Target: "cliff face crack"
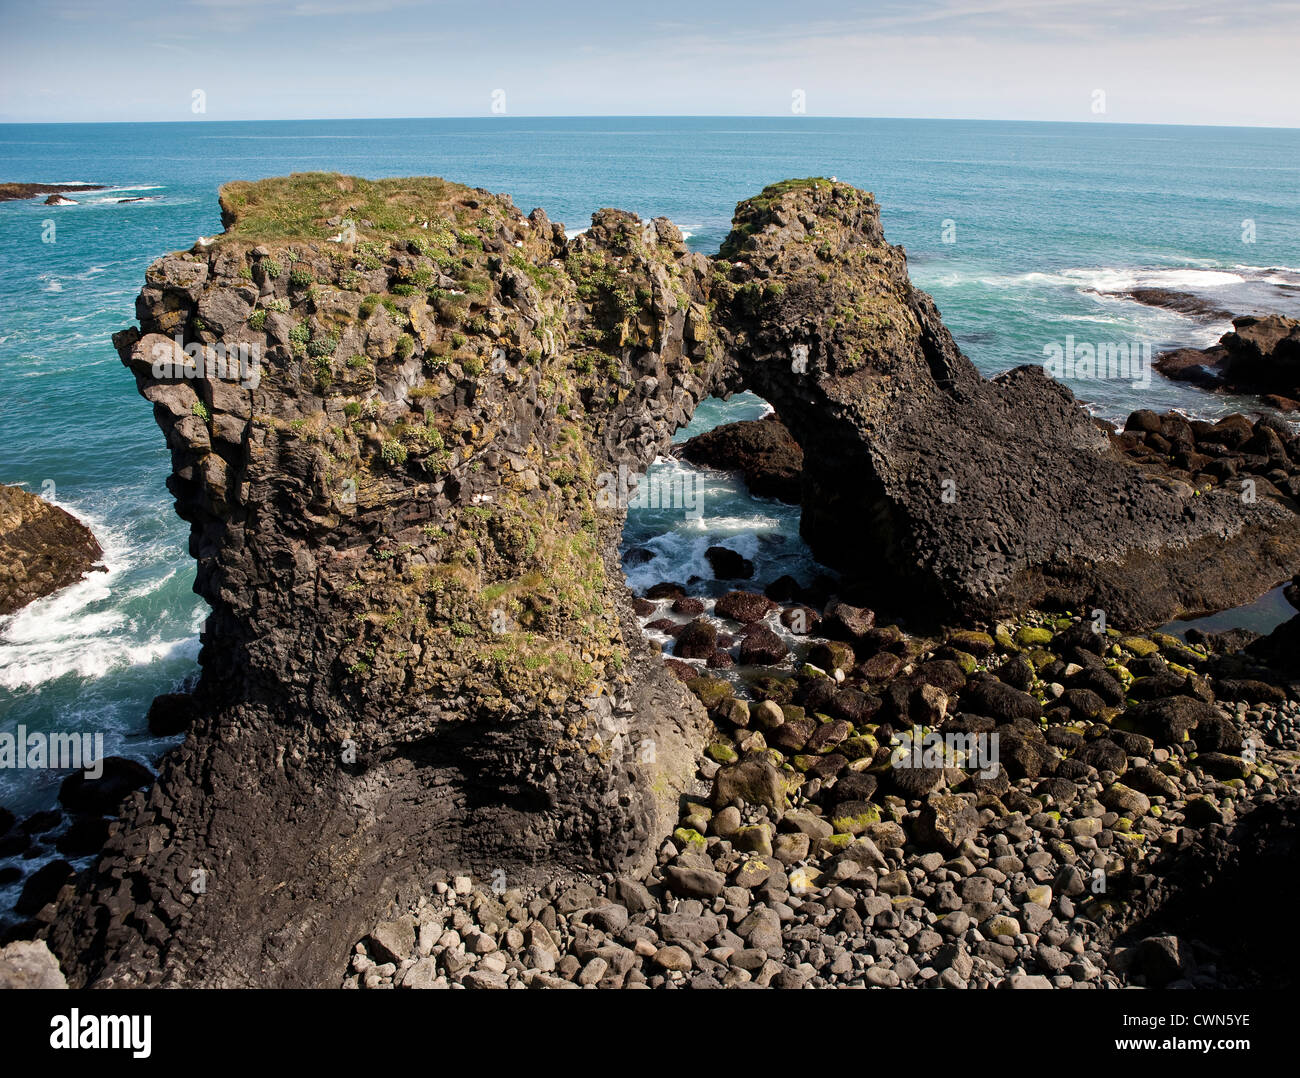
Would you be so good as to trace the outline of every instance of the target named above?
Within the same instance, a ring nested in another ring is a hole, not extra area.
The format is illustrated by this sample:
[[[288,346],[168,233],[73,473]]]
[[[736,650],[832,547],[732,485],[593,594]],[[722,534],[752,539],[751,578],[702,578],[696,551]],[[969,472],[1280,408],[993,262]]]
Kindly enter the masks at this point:
[[[152,265],[137,306],[141,325],[114,338],[173,451],[169,488],[190,528],[198,591],[210,602],[192,732],[151,791],[127,803],[122,825],[48,932],[72,983],[335,984],[362,930],[447,871],[502,872],[517,884],[572,868],[644,869],[675,820],[708,724],[701,708],[644,645],[617,557],[626,506],[597,498],[611,472],[646,469],[704,397],[749,388],[769,400],[803,451],[803,530],[816,554],[864,591],[885,589],[949,612],[1007,609],[1053,594],[1106,607],[1115,620],[1157,620],[1181,607],[1230,606],[1295,570],[1300,541],[1291,509],[1271,496],[1246,507],[1227,490],[1193,498],[1126,462],[1062,387],[1030,368],[987,382],[960,353],[927,296],[910,287],[903,250],[887,245],[870,195],[823,179],[780,183],[738,207],[733,231],[715,260],[690,252],[673,224],[606,209],[573,241],[539,209],[524,217],[506,198],[433,179],[368,181],[325,173],[224,187],[222,238]],[[207,348],[247,346],[259,365],[246,386],[177,366],[177,340]],[[1233,566],[1214,566],[1224,532],[1236,528]],[[355,224],[355,243],[335,243],[343,220]]]

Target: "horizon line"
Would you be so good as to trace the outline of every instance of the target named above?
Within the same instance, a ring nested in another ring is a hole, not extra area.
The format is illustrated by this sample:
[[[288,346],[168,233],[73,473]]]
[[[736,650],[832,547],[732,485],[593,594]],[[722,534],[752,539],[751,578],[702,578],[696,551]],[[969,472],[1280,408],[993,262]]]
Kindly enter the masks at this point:
[[[484,120],[492,122],[519,120],[767,120],[789,119],[797,123],[813,120],[858,121],[895,121],[949,123],[993,123],[1106,127],[1158,127],[1300,131],[1300,127],[1261,123],[1190,123],[1161,121],[1121,121],[1102,118],[1087,120],[1060,120],[971,117],[810,115],[748,113],[744,114],[477,114],[430,116],[298,117],[165,120],[24,120],[0,119],[0,126],[175,126],[201,124],[270,123],[348,123],[465,120]]]

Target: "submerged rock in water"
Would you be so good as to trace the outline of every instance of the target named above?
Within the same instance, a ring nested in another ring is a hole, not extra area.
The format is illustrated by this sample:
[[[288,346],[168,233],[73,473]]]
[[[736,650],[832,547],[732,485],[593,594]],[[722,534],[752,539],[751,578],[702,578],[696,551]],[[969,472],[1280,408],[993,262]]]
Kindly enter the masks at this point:
[[[14,613],[30,602],[76,582],[92,570],[107,571],[100,563],[103,551],[91,531],[68,512],[22,489],[0,484],[0,616]]]

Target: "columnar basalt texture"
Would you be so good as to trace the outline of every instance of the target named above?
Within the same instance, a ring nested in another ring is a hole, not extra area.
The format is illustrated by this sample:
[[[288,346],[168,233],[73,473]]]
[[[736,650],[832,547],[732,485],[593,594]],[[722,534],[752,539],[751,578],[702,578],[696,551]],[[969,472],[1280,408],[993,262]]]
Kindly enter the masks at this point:
[[[985,382],[956,347],[929,298],[908,283],[904,251],[886,244],[871,196],[825,180],[780,183],[738,207],[734,231],[714,261],[688,251],[673,224],[603,209],[573,242],[538,209],[525,218],[506,198],[432,179],[366,181],[324,173],[223,188],[224,236],[153,264],[137,306],[139,325],[114,339],[173,450],[169,488],[190,528],[198,591],[210,602],[192,730],[149,793],[134,795],[99,861],[50,913],[47,936],[73,984],[337,985],[353,942],[386,912],[456,870],[522,884],[572,869],[644,870],[674,821],[708,724],[702,709],[642,641],[616,556],[627,502],[618,469],[644,470],[707,395],[750,387],[770,400],[804,452],[804,528],[816,551],[863,590],[886,587],[951,614],[1013,608],[1055,592],[1137,620],[1239,601],[1293,571],[1300,542],[1291,510],[1269,496],[1248,508],[1224,489],[1197,495],[1146,476],[1116,452],[1067,391],[1031,368]],[[1237,565],[1215,566],[1229,542]]]

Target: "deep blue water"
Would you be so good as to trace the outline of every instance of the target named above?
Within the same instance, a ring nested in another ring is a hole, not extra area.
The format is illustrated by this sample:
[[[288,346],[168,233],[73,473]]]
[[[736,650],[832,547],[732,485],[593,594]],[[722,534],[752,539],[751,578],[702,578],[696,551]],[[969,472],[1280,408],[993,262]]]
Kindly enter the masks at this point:
[[[894,120],[772,119],[499,119],[476,120],[196,123],[168,125],[0,125],[0,180],[98,182],[115,190],[76,195],[77,206],[45,207],[40,201],[0,203],[0,481],[43,491],[93,525],[113,570],[0,621],[0,728],[104,730],[108,751],[150,760],[164,747],[142,730],[149,699],[193,674],[204,605],[193,594],[186,528],[171,512],[164,441],[109,342],[111,333],[133,322],[133,300],[150,260],[220,230],[216,191],[221,182],[318,169],[378,176],[434,174],[511,195],[524,212],[537,205],[575,231],[604,205],[673,218],[697,250],[712,253],[726,234],[734,202],[781,178],[832,175],[876,193],[889,239],[908,248],[914,280],[931,292],[965,352],[987,373],[1042,359],[1044,346],[1072,334],[1081,342],[1149,342],[1154,348],[1209,343],[1228,328],[1094,294],[1144,283],[1194,290],[1237,310],[1300,311],[1300,131],[1286,130]],[[632,513],[627,544],[648,543],[660,556],[632,574],[634,583],[686,577],[710,543],[726,538],[759,561],[762,578],[812,568],[797,535],[797,509],[751,500],[731,477],[708,476],[708,513],[699,523]],[[1243,405],[1156,378],[1146,390],[1121,382],[1075,384],[1076,393],[1112,419],[1143,406],[1212,414]],[[0,770],[0,803],[22,812],[50,805],[60,775]],[[763,403],[751,398],[705,404],[691,430],[762,412]],[[48,221],[55,224],[55,243],[41,242]],[[1242,242],[1246,221],[1253,222],[1255,243]]]

